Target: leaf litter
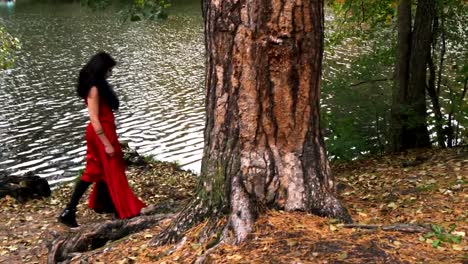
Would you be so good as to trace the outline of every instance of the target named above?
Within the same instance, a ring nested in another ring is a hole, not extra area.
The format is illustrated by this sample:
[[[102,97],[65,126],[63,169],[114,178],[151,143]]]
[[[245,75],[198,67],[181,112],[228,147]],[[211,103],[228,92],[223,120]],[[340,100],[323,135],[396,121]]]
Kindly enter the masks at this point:
[[[466,148],[418,150],[398,155],[368,158],[351,162],[332,162],[333,171],[338,183],[337,190],[357,224],[387,226],[401,223],[436,227],[432,233],[408,233],[373,229],[347,228],[333,219],[322,218],[310,214],[297,212],[269,211],[260,216],[248,241],[240,245],[221,244],[212,250],[206,259],[207,263],[447,263],[468,263],[468,248],[465,235],[468,230],[467,208],[468,154]],[[56,234],[63,234],[70,231],[56,223],[55,218],[68,200],[73,185],[69,184],[54,191],[49,199],[31,201],[22,205],[7,197],[0,201],[3,220],[0,224],[0,262],[13,263],[44,263],[47,257],[47,245]],[[192,263],[212,246],[212,241],[199,241],[198,236],[206,222],[188,230],[185,238],[179,244],[156,247],[148,246],[148,242],[164,228],[164,224],[110,243],[96,250],[76,255],[71,263]],[[163,204],[162,208],[176,208],[192,196],[196,183],[196,175],[179,170],[172,164],[152,163],[145,168],[133,169],[129,172],[129,180],[137,195],[150,204]],[[100,222],[111,216],[94,214],[82,201],[78,211],[78,222],[84,225]],[[434,240],[442,237],[435,248]]]

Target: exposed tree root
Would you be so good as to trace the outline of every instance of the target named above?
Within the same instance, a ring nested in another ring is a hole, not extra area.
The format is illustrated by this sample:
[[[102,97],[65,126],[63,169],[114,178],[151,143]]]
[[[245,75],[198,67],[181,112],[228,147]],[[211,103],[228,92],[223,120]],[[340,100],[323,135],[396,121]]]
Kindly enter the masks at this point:
[[[83,252],[95,249],[104,246],[109,241],[113,241],[121,238],[133,233],[138,232],[156,225],[166,218],[172,217],[172,215],[165,214],[161,215],[140,216],[131,219],[119,220],[110,220],[103,223],[96,224],[88,227],[81,227],[77,233],[71,233],[65,237],[58,237],[52,242],[49,249],[48,262],[50,264],[68,260],[77,252]]]
[[[152,246],[158,246],[163,245],[169,243],[177,243],[184,235],[185,231],[198,224],[205,220],[208,216],[213,215],[217,215],[217,212],[213,212],[211,206],[207,202],[207,201],[200,198],[197,198],[186,206],[178,215],[173,222],[156,237],[149,243]]]
[[[238,244],[246,240],[248,236],[251,232],[257,215],[251,212],[252,207],[241,203],[248,200],[241,196],[233,196],[231,207],[232,211],[230,215],[223,214],[223,210],[219,209],[215,210],[214,206],[211,206],[209,200],[205,200],[198,198],[191,202],[176,218],[171,224],[150,242],[150,246],[159,246],[170,243],[176,243],[182,239],[187,230],[207,219],[209,220],[199,235],[200,243],[210,239],[209,245],[215,245],[219,243],[220,239],[220,232],[224,229],[223,233],[228,229],[233,231],[233,239],[228,243]],[[320,209],[312,210],[312,213],[322,216],[335,218],[347,224],[352,223],[352,219],[347,210],[342,204],[340,200],[336,199],[333,195],[329,195],[328,199],[323,199],[324,203],[320,204]],[[219,220],[227,218],[222,217],[227,215],[228,223]],[[227,242],[228,237],[224,236],[222,241]]]
[[[228,238],[228,229],[229,225],[226,225],[223,230],[221,235],[217,242],[209,248],[199,257],[195,260],[194,264],[202,264],[207,263],[208,257],[216,248],[225,243],[230,243],[230,241]]]
[[[332,194],[328,192],[324,192],[326,196],[325,198],[319,197],[312,199],[318,204],[313,204],[310,212],[319,216],[333,218],[337,219],[343,223],[348,224],[352,224],[353,222],[351,216],[346,208],[341,201]]]

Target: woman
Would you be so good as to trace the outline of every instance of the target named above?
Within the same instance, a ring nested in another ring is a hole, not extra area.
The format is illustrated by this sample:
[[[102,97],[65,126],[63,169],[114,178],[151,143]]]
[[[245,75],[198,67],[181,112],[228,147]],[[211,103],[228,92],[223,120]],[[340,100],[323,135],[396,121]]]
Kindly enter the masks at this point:
[[[119,101],[112,88],[106,80],[111,74],[116,62],[108,53],[100,52],[92,57],[80,72],[78,82],[77,91],[79,96],[84,99],[88,109],[90,121],[86,129],[87,152],[86,157],[86,166],[81,178],[75,187],[70,201],[58,219],[62,223],[70,227],[77,227],[76,216],[76,208],[80,199],[91,183],[95,183],[89,199],[89,207],[99,213],[108,212],[114,212],[121,219],[137,216],[145,204],[137,198],[129,187],[125,172],[125,165],[121,148],[117,136],[113,110],[119,110]]]

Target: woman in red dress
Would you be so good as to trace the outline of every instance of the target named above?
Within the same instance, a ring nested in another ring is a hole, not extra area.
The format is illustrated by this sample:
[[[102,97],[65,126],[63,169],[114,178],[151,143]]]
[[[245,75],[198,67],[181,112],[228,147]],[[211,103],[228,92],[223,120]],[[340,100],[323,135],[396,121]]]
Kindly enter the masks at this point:
[[[88,109],[90,121],[86,129],[86,136],[87,148],[85,169],[73,192],[70,201],[58,219],[62,223],[70,227],[77,227],[76,216],[76,208],[80,199],[89,186],[94,182],[94,187],[89,199],[89,207],[100,213],[115,213],[121,219],[130,218],[138,215],[145,204],[136,197],[130,188],[125,173],[125,164],[122,151],[117,136],[113,110],[119,110],[119,101],[112,88],[106,80],[110,75],[116,62],[108,53],[100,52],[92,57],[80,72],[77,89],[78,95],[84,99]]]

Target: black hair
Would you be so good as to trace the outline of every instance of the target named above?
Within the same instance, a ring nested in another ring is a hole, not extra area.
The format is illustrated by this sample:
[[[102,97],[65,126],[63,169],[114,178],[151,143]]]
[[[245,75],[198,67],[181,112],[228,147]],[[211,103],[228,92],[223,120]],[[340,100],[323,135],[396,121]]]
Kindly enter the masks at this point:
[[[114,110],[117,110],[119,107],[119,101],[115,93],[112,88],[106,80],[106,73],[116,65],[116,61],[106,52],[99,52],[93,56],[85,66],[81,69],[79,74],[77,88],[77,92],[78,96],[84,99],[87,98],[89,91],[92,86],[96,86],[98,88],[99,96],[104,99],[107,104]]]

